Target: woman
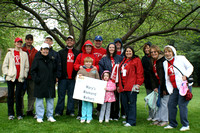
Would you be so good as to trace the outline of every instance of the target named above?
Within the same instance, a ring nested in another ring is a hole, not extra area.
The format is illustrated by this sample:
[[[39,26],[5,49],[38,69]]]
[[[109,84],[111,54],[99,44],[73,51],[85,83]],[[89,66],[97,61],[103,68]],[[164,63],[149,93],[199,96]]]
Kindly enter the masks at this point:
[[[15,93],[16,103],[16,111],[18,120],[19,120],[23,119],[22,114],[23,116],[22,107],[22,101],[21,96],[22,98],[23,83],[25,78],[27,77],[29,69],[28,55],[24,52],[21,49],[21,48],[23,41],[21,38],[16,38],[15,41],[14,46],[15,44],[15,48],[12,48],[8,49],[8,53],[7,53],[3,63],[2,70],[2,71],[5,76],[7,82],[8,90],[8,96],[7,100],[8,110],[8,118],[9,120],[13,120],[15,115],[14,114],[14,95]],[[16,90],[14,94],[15,87],[16,85]]]
[[[193,70],[193,67],[191,63],[183,56],[177,56],[176,51],[176,49],[172,46],[168,46],[170,45],[164,47],[164,54],[166,59],[163,63],[165,73],[166,85],[168,91],[170,95],[168,104],[169,114],[169,125],[163,128],[166,129],[172,129],[177,127],[178,125],[177,120],[176,122],[177,106],[178,104],[179,106],[180,117],[182,126],[183,127],[179,130],[182,131],[190,130],[188,119],[188,111],[187,106],[189,102],[190,101],[186,101],[184,96],[182,96],[179,94],[179,90],[182,82],[186,80],[186,77],[188,77],[192,74]],[[176,66],[184,75],[183,77],[182,74],[173,66]]]
[[[145,54],[142,59],[142,63],[144,71],[144,82],[146,90],[147,95],[151,93],[153,91],[150,78],[150,66],[149,68],[150,64],[150,58],[151,60],[150,55],[150,48],[152,44],[150,43],[152,42],[148,42],[144,44],[143,49],[144,54]],[[147,119],[149,121],[153,119],[154,117],[154,112],[153,110],[149,108],[149,115]]]
[[[116,64],[120,64],[120,62],[121,62],[123,58],[119,55],[117,55],[117,49],[115,44],[114,43],[110,43],[110,45],[109,43],[106,49],[107,53],[107,55],[101,59],[99,63],[99,67],[100,71],[99,72],[101,76],[102,74],[105,70],[106,70],[110,71],[111,73],[113,68]],[[119,117],[119,93],[116,91],[115,90],[116,101],[111,103],[111,107],[110,120],[111,120],[115,119],[114,120],[118,121]]]
[[[163,67],[163,62],[165,61],[165,57],[164,56],[161,52],[160,48],[158,46],[152,45],[150,49],[151,56],[150,69],[150,76],[152,87],[154,90],[154,91],[159,93],[159,105],[158,110],[155,114],[155,116],[153,120],[156,120],[152,123],[153,125],[164,126],[168,124],[168,108],[167,106],[169,98],[169,94],[166,88],[165,81],[165,75]]]
[[[38,123],[42,123],[43,122],[44,112],[45,111],[43,102],[43,98],[47,99],[46,100],[46,115],[48,119],[47,120],[51,122],[55,122],[56,121],[53,117],[54,104],[55,92],[56,74],[56,67],[55,58],[50,57],[49,54],[49,45],[45,43],[43,43],[41,47],[40,51],[34,59],[34,60],[31,67],[31,75],[33,80],[35,84],[34,89],[34,97],[36,97],[36,111],[37,121]]]
[[[143,69],[142,64],[140,58],[136,55],[135,54],[133,48],[129,46],[127,46],[124,51],[124,58],[122,62],[120,63],[119,68],[119,77],[118,90],[122,96],[122,103],[124,107],[126,114],[126,124],[123,126],[135,126],[136,124],[136,106],[137,96],[138,92],[132,91],[132,88],[137,88],[137,91],[143,83],[144,79],[143,74]]]

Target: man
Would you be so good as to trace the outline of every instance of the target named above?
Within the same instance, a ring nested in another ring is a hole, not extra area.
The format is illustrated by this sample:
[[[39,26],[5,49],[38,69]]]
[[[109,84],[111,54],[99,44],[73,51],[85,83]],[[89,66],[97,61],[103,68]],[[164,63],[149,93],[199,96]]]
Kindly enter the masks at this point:
[[[55,111],[55,116],[58,116],[63,115],[63,112],[65,104],[65,99],[66,89],[67,91],[68,98],[67,103],[67,109],[66,114],[69,115],[74,116],[74,104],[73,95],[75,83],[75,77],[77,73],[78,72],[74,70],[73,66],[77,56],[78,56],[79,52],[75,49],[73,47],[75,43],[74,37],[70,35],[70,36],[67,37],[66,42],[66,47],[58,52],[61,60],[61,69],[62,73],[60,79],[59,77],[58,86],[58,100]]]
[[[94,40],[94,45],[95,43],[93,53],[98,57],[99,61],[100,61],[103,56],[106,55],[106,49],[102,48],[103,37],[102,39],[102,37],[98,35],[99,36],[96,36]]]
[[[117,55],[121,55],[123,52],[123,44],[120,38],[116,38],[114,41],[115,44],[117,48]]]
[[[25,39],[25,43],[22,48],[22,50],[26,52],[28,54],[29,62],[29,69],[28,76],[25,82],[24,87],[25,88],[24,93],[25,95],[25,90],[27,91],[28,97],[28,103],[27,116],[34,116],[35,118],[35,114],[33,113],[34,107],[35,98],[34,97],[34,83],[31,77],[30,70],[31,70],[31,66],[35,56],[38,51],[32,46],[33,42],[33,35],[29,34],[27,35],[26,35]]]

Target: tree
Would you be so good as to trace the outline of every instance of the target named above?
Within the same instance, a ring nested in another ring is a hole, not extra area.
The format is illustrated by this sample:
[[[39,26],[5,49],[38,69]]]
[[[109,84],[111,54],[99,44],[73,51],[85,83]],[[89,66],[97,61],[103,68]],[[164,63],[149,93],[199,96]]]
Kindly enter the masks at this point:
[[[8,15],[24,14],[25,18],[22,20],[26,23],[22,24],[18,24],[13,20],[7,19],[7,16],[4,16],[0,21],[0,27],[5,27],[20,28],[40,30],[45,31],[54,38],[57,43],[62,47],[64,47],[63,39],[64,41],[67,35],[71,35],[75,36],[76,42],[76,46],[79,50],[84,42],[86,38],[90,38],[91,34],[100,33],[103,35],[108,33],[109,31],[103,28],[99,30],[99,27],[107,27],[110,29],[118,29],[117,37],[120,37],[125,45],[130,45],[143,39],[153,36],[157,36],[162,35],[169,36],[182,31],[191,31],[200,32],[199,25],[199,10],[198,1],[188,2],[187,0],[183,1],[159,0],[161,1],[153,0],[152,1],[146,0],[82,0],[64,0],[64,2],[60,0],[40,0],[36,1],[24,0],[3,0],[0,3],[3,8],[0,9],[1,11],[10,8]],[[52,27],[48,25],[49,20],[57,23],[57,25]]]

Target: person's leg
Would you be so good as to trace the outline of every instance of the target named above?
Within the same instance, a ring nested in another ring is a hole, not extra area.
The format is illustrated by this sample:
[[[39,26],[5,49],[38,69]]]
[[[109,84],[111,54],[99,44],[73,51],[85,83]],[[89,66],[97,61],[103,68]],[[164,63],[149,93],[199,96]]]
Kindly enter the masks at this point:
[[[8,116],[12,116],[10,115],[14,116],[14,89],[15,83],[11,81],[7,81],[8,91],[7,103],[8,109]]]
[[[67,104],[67,109],[66,114],[74,114],[74,102],[73,95],[75,83],[75,80],[67,80],[68,87],[67,88],[67,93],[68,97]]]
[[[136,118],[137,112],[136,114],[137,108],[136,104],[137,100],[137,93],[133,92],[132,91],[132,95],[131,92],[127,92],[127,95],[130,102],[128,106],[128,111],[129,109],[128,114],[128,119],[127,123],[128,123],[133,126],[137,125],[136,124]]]
[[[47,118],[53,117],[54,103],[54,98],[46,98],[46,114]]]
[[[59,80],[58,83],[58,99],[57,104],[55,110],[55,114],[63,115],[63,112],[65,104],[65,97],[66,93],[67,83],[66,79],[61,79],[63,80]]]
[[[124,92],[120,93],[120,94],[122,98],[122,104],[125,110],[126,118],[126,123],[127,121],[129,116],[127,115],[129,114],[128,111],[128,101],[129,103],[128,98],[126,92]],[[111,104],[112,106],[112,103]]]
[[[36,111],[37,119],[43,119],[45,109],[44,108],[43,98],[36,98]]]
[[[86,117],[87,113],[86,115],[87,111],[87,102],[86,101],[82,101],[82,111],[81,109],[82,115],[81,120],[86,120]]]
[[[110,112],[111,104],[112,103],[108,102],[106,104],[106,109],[105,120],[108,121],[109,121],[110,116]]]
[[[15,94],[16,102],[16,110],[17,116],[22,116],[22,97],[21,96],[23,87],[23,83],[19,82],[18,81],[18,80],[15,81],[16,85],[16,90]]]
[[[160,108],[160,121],[167,122],[168,120],[168,108],[167,104],[168,106],[169,95],[165,95],[165,97],[164,95],[162,99],[161,97]]]
[[[34,81],[32,79],[28,79],[27,82],[27,87],[28,101],[28,106],[27,115],[35,115],[33,114],[34,106],[35,99],[34,94]]]
[[[101,105],[101,112],[100,110],[99,120],[102,121],[104,120],[104,116],[106,108],[106,103],[105,103]]]
[[[119,98],[119,94],[116,90],[115,94],[116,102],[115,100],[114,113],[114,119],[117,120],[119,119],[120,111],[120,105]]]
[[[87,102],[87,120],[90,121],[92,120],[92,116],[93,104],[91,102]]]
[[[177,127],[178,124],[176,120],[177,111],[177,107],[179,94],[179,90],[176,88],[174,88],[173,92],[169,97],[168,105],[169,117],[169,125],[173,127]]]

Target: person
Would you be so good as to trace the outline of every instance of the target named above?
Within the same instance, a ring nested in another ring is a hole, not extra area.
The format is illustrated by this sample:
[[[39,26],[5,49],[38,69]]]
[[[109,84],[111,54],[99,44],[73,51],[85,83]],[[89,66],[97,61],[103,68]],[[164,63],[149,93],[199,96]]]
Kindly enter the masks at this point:
[[[16,105],[16,112],[18,120],[19,120],[23,119],[22,106],[22,98],[21,100],[23,87],[24,78],[26,78],[28,74],[29,69],[28,56],[26,53],[21,50],[21,48],[23,41],[21,38],[17,37],[14,42],[15,48],[9,48],[4,60],[2,67],[2,71],[5,76],[6,82],[7,80],[8,92],[7,102],[8,108],[8,118],[9,120],[13,120],[15,115],[14,114],[14,95],[15,93]],[[16,90],[14,93],[15,87],[16,85]]]
[[[75,83],[75,77],[77,73],[78,72],[74,70],[73,66],[76,59],[79,53],[74,47],[75,41],[73,36],[69,35],[66,40],[66,47],[58,52],[61,59],[61,67],[62,73],[60,79],[59,77],[58,86],[58,99],[57,104],[55,110],[55,116],[58,116],[63,115],[63,112],[65,104],[65,99],[66,89],[67,91],[67,97],[68,95],[67,102],[67,107],[66,114],[72,116],[74,116],[74,104],[73,95]]]
[[[77,74],[79,77],[84,76],[92,78],[99,79],[99,74],[97,70],[93,65],[92,67],[93,59],[90,57],[86,57],[84,60],[84,65],[81,67],[84,67],[80,69]],[[93,105],[91,102],[86,101],[82,101],[82,111],[81,109],[82,114],[81,121],[79,122],[84,123],[87,119],[87,123],[90,123],[92,119],[92,115]]]
[[[122,55],[123,51],[123,44],[121,39],[120,38],[116,38],[114,41],[115,44],[117,49],[117,55]]]
[[[34,81],[32,80],[30,72],[33,60],[34,60],[35,56],[38,51],[34,48],[32,44],[33,44],[33,35],[30,34],[26,35],[25,40],[26,43],[23,45],[22,50],[26,52],[28,54],[29,64],[29,69],[28,76],[24,83],[24,87],[25,89],[23,91],[23,95],[25,95],[25,91],[27,91],[28,97],[28,104],[27,113],[26,111],[27,115],[27,116],[31,116],[35,117],[35,114],[33,113],[34,109],[34,104],[35,100],[34,93]]]
[[[123,59],[121,56],[116,54],[117,53],[117,49],[115,44],[113,43],[109,43],[106,49],[107,53],[105,57],[102,58],[99,62],[99,72],[101,76],[102,74],[105,70],[107,70],[111,72],[112,72],[112,71],[114,67],[114,66],[118,64],[119,65]],[[119,117],[119,94],[116,90],[115,94],[116,98],[116,101],[111,103],[111,111],[110,120],[111,120],[115,119],[114,120],[118,121]]]
[[[185,131],[190,130],[188,118],[188,110],[187,106],[189,102],[190,101],[186,101],[184,96],[182,96],[179,94],[179,90],[182,83],[182,82],[186,80],[186,77],[188,77],[192,74],[193,70],[194,69],[192,65],[185,57],[186,56],[179,56],[176,54],[176,50],[173,46],[167,45],[164,49],[164,54],[166,59],[163,63],[165,73],[166,85],[168,91],[170,95],[168,103],[169,119],[169,125],[163,128],[166,129],[172,129],[177,127],[178,125],[177,120],[176,122],[177,109],[177,105],[179,105],[180,118],[182,126],[180,130],[181,131]],[[184,75],[184,76],[178,71],[180,70]],[[176,66],[179,70],[178,70],[173,66]],[[191,87],[189,87],[190,89],[191,92]]]
[[[152,123],[153,125],[164,126],[168,124],[168,108],[167,106],[169,98],[169,94],[166,88],[165,79],[165,75],[163,67],[163,63],[165,60],[164,54],[162,52],[158,46],[154,45],[152,45],[150,49],[151,60],[150,65],[150,75],[151,85],[154,90],[154,91],[158,93],[158,98],[159,96],[157,103],[158,108],[157,112],[155,112],[154,122]]]
[[[91,57],[93,60],[93,64],[92,62],[94,69],[100,70],[99,69],[99,64],[98,66],[99,61],[97,56],[93,53],[94,49],[94,47],[91,41],[89,40],[87,40],[82,47],[82,53],[78,54],[78,55],[75,61],[74,66],[74,70],[77,71],[78,71],[83,68],[84,63],[84,59],[87,57]],[[81,111],[82,103],[79,99],[79,101],[78,114],[77,119],[80,119],[81,115]]]
[[[149,65],[150,67],[150,61],[151,57],[150,52],[150,48],[152,44],[151,42],[146,42],[148,43],[145,43],[143,47],[143,51],[145,55],[142,58],[142,63],[144,71],[144,84],[146,89],[146,93],[147,95],[151,93],[153,91],[151,81],[150,74],[150,70],[151,72]],[[149,114],[147,120],[150,121],[154,118],[154,109],[153,111],[150,107],[149,109]]]
[[[45,110],[44,107],[43,98],[47,99],[46,100],[46,115],[48,119],[47,120],[51,122],[55,122],[56,121],[53,117],[54,102],[55,94],[56,73],[56,69],[55,58],[50,57],[49,54],[49,45],[45,43],[44,42],[41,46],[40,52],[39,53],[35,58],[32,64],[31,69],[31,75],[33,80],[35,84],[34,89],[34,97],[36,97],[36,110],[37,122],[42,124]]]
[[[118,77],[119,75],[119,80],[117,89],[118,91],[122,96],[122,105],[124,106],[126,117],[126,124],[124,121],[126,127],[131,126],[135,126],[136,124],[136,104],[138,91],[144,80],[142,63],[141,62],[140,58],[136,55],[132,47],[131,46],[127,46],[124,51],[123,53],[124,57],[123,61],[120,63],[119,68]],[[132,87],[134,89],[135,87],[135,91],[132,91]]]
[[[106,55],[106,49],[102,48],[103,39],[101,35],[100,37],[99,35],[95,37],[94,42],[94,48],[93,53],[97,56],[99,60],[102,60],[100,59]]]
[[[111,78],[110,80],[111,74],[111,72],[107,70],[105,70],[102,74],[101,79],[105,81],[107,81],[107,85],[105,89],[106,91],[104,100],[104,104],[101,107],[100,115],[99,118],[99,122],[102,123],[104,119],[104,114],[105,116],[105,122],[109,122],[110,115],[111,103],[114,102],[115,102],[115,97],[114,92],[116,89],[116,84],[112,82]]]

